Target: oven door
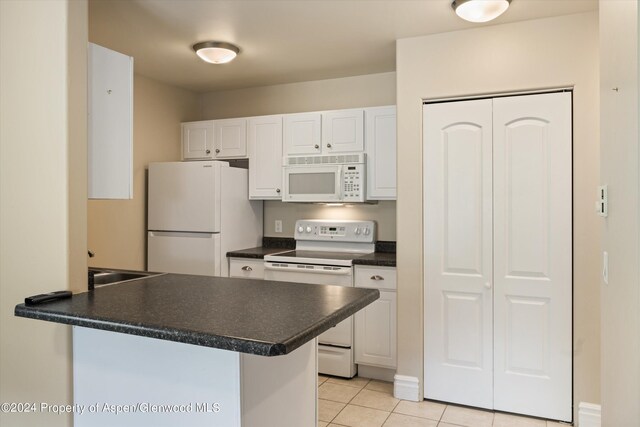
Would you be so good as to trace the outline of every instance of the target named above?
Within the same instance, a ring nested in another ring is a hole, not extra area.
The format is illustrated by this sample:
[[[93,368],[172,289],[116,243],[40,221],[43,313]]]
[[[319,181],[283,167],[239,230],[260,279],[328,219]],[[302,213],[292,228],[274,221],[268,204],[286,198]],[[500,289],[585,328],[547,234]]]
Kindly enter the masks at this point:
[[[322,285],[353,286],[353,276],[351,267],[340,267],[316,265],[278,263],[265,262],[265,280],[306,283]],[[352,347],[353,315],[341,322],[320,335],[318,339],[319,344],[325,344],[343,347]]]
[[[282,202],[332,202],[341,201],[342,197],[341,187],[342,177],[342,165],[316,166],[308,165],[310,166],[285,166],[283,169],[283,182],[284,192]]]

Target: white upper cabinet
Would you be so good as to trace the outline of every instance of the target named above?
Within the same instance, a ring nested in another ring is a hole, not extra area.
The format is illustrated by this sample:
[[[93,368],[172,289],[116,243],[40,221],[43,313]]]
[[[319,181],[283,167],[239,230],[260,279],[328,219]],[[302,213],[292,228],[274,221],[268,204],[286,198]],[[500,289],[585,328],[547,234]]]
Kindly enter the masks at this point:
[[[249,199],[281,199],[282,171],[283,120],[282,116],[267,116],[263,117],[249,118],[248,124],[249,180]]]
[[[213,121],[201,121],[195,122],[182,123],[182,152],[183,160],[206,159],[211,159],[214,148],[214,128]]]
[[[284,156],[303,154],[321,154],[322,150],[321,145],[321,113],[302,113],[300,114],[290,114],[284,116],[284,128],[283,132],[284,142]]]
[[[351,109],[349,110],[341,110],[322,113],[322,151],[327,154],[341,152],[361,152],[364,148],[364,109]]]
[[[243,118],[234,119],[214,120],[214,159],[223,158],[245,158],[247,155],[247,120]]]
[[[133,58],[97,45],[90,43],[88,51],[88,89],[89,101],[88,124],[88,197],[94,199],[131,199],[133,195],[133,141],[132,137],[133,119]]]
[[[367,159],[367,200],[396,200],[396,107],[391,105],[386,107],[365,108],[365,140]]]
[[[182,123],[182,156],[183,160],[204,160],[234,158],[247,158],[247,119],[243,118],[235,119],[212,120]]]
[[[326,154],[348,152],[362,152],[364,148],[364,109],[350,109],[325,112],[319,112],[284,115],[284,156],[307,154]]]

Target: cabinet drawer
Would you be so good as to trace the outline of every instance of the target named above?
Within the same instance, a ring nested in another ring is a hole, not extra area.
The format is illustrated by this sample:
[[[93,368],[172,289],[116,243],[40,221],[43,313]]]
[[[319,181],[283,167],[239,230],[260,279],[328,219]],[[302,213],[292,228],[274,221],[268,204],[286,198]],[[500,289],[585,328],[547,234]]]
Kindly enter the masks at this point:
[[[264,260],[258,259],[260,260],[240,258],[230,258],[229,277],[246,278],[264,279]]]
[[[394,290],[396,289],[396,267],[377,267],[363,266],[355,265],[355,286],[363,288],[389,289]]]

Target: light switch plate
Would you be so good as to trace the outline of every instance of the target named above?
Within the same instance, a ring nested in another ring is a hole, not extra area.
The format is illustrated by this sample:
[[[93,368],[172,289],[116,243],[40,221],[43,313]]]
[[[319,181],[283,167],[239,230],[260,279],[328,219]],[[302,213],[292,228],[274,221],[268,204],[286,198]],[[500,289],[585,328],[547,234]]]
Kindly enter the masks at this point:
[[[282,220],[275,220],[275,232],[278,233],[282,233]]]

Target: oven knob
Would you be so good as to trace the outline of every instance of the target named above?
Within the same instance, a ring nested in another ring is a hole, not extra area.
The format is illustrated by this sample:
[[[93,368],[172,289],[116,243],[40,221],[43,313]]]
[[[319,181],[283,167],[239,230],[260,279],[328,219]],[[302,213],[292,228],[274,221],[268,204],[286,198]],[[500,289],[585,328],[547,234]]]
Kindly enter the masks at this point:
[[[370,230],[369,228],[365,228],[363,232],[365,234],[363,235],[368,235],[370,234]]]
[[[357,226],[354,231],[355,234],[358,235],[359,235],[361,231]]]
[[[299,226],[297,230],[300,234],[301,233],[304,231],[304,227],[303,226]]]
[[[311,233],[312,229],[310,226],[307,226],[306,228],[306,232],[309,233]]]

